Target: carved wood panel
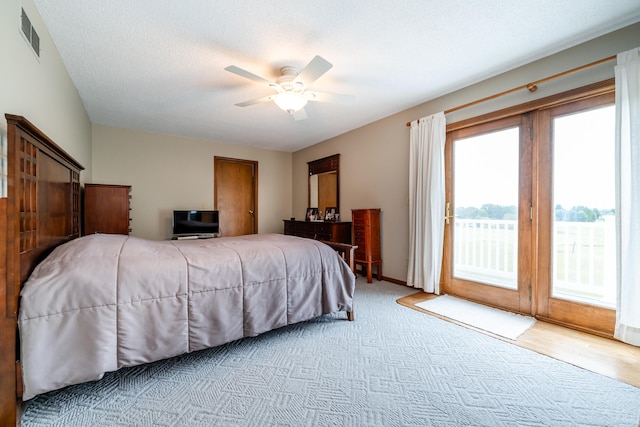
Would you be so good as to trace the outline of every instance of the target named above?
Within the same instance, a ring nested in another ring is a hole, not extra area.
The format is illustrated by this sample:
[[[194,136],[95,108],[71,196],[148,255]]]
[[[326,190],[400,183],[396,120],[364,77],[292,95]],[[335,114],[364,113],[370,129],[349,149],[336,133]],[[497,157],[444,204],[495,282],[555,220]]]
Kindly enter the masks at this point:
[[[330,156],[324,158],[308,162],[309,174],[310,175],[318,174],[333,171],[339,170],[339,154],[334,155]]]
[[[38,151],[37,147],[25,138],[21,136],[19,153],[20,159],[20,208],[19,217],[20,229],[19,233],[20,239],[20,254],[35,248],[38,246],[38,235],[37,231],[38,223],[37,198],[38,192]]]

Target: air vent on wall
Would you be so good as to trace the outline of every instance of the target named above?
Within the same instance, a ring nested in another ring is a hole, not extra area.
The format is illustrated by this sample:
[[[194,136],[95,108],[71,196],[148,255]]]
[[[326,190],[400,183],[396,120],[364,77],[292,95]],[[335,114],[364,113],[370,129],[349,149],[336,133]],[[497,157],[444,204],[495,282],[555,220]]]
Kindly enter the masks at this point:
[[[22,10],[21,15],[21,23],[22,31],[33,50],[38,57],[40,56],[40,39],[36,31],[33,27],[29,18],[23,8]]]

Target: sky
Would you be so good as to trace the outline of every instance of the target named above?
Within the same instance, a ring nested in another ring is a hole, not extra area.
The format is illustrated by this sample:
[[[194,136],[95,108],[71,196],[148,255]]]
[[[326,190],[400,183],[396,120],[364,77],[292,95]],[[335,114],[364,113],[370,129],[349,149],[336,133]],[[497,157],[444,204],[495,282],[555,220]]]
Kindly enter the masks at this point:
[[[614,209],[615,202],[615,107],[611,106],[578,114],[557,118],[554,125],[554,205],[561,204],[565,209],[575,206],[581,205],[593,208],[605,208]]]
[[[480,207],[484,204],[494,204],[508,206],[517,206],[518,184],[518,127],[455,141],[455,164],[454,191],[456,208],[465,207]]]
[[[554,121],[554,165],[553,169],[554,181],[554,206],[560,204],[566,209],[570,209],[574,206],[584,206],[601,209],[613,209],[615,205],[614,149],[615,145],[615,107],[611,106],[582,113],[558,117]],[[481,206],[488,203],[502,205],[517,205],[518,183],[518,127],[455,141],[455,207]]]

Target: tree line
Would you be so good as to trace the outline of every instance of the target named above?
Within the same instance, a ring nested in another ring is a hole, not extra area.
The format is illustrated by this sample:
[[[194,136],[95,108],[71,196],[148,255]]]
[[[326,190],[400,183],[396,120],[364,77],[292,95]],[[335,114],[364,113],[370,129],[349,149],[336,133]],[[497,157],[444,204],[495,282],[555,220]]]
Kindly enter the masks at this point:
[[[456,217],[462,219],[472,219],[513,220],[517,220],[517,206],[505,206],[493,204],[483,204],[480,208],[474,207],[462,207],[456,208],[455,213]],[[611,215],[615,213],[615,209],[610,209],[600,210],[596,208],[589,208],[585,206],[575,206],[567,210],[559,204],[555,206],[555,220],[567,222],[595,222],[601,219],[605,215]]]

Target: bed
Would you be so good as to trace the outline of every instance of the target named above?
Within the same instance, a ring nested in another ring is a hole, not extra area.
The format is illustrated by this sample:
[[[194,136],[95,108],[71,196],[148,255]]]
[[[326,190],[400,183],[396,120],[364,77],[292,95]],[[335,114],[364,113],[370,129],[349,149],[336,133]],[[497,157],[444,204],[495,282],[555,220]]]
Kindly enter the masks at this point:
[[[68,385],[102,378],[105,372],[155,361],[257,335],[280,327],[340,311],[351,312],[355,278],[346,263],[327,245],[314,240],[275,234],[195,240],[151,241],[125,235],[86,235],[57,248],[34,271],[23,288],[18,324],[20,332],[24,390],[23,399]]]
[[[6,115],[8,127],[8,190],[6,198],[0,200],[0,273],[0,400],[0,418],[11,424],[20,400],[67,385],[100,378],[105,372],[166,358],[247,337],[325,314],[344,311],[352,321],[355,277],[349,265],[335,250],[348,258],[350,248],[335,248],[314,240],[274,234],[200,240],[150,241],[130,236],[110,235],[80,236],[80,165],[24,117]]]

